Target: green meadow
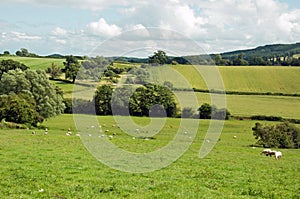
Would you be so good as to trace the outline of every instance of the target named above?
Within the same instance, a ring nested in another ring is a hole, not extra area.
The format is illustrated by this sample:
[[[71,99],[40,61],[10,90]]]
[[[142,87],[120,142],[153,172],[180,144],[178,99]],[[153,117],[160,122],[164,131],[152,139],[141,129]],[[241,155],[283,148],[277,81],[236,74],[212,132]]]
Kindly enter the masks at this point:
[[[49,67],[50,67],[52,63],[53,63],[62,68],[63,68],[63,62],[65,61],[64,59],[50,58],[39,58],[27,57],[9,56],[0,56],[0,61],[6,59],[12,59],[26,65],[32,69],[37,70],[45,70]]]
[[[183,156],[166,168],[148,173],[128,173],[112,169],[98,161],[88,152],[82,143],[80,137],[74,136],[66,136],[65,134],[68,128],[75,129],[72,115],[63,115],[47,120],[44,125],[48,127],[50,134],[44,135],[44,130],[36,130],[36,135],[32,135],[30,130],[0,130],[0,154],[1,158],[0,173],[1,178],[0,185],[0,198],[7,198],[299,198],[300,194],[299,170],[300,158],[300,150],[282,150],[283,158],[278,161],[260,154],[261,148],[251,146],[256,142],[251,131],[254,121],[226,121],[221,135],[213,150],[204,158],[199,158],[199,153],[209,122],[205,120],[201,121],[196,138]],[[170,141],[177,131],[179,119],[168,119],[162,131],[151,140],[137,139],[129,139],[127,134],[120,131],[117,127],[113,127],[114,121],[113,117],[98,117],[99,124],[105,125],[104,129],[110,130],[107,135],[115,133],[112,143],[125,149],[139,151],[149,151],[157,149],[163,143]],[[137,123],[144,124],[150,121],[146,118],[133,118]],[[102,139],[97,137],[92,139]]]

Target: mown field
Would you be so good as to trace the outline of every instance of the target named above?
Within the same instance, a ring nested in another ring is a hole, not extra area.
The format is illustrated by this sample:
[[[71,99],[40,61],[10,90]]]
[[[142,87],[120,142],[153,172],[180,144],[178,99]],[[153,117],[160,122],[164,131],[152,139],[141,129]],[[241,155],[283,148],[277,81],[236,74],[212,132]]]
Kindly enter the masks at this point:
[[[49,135],[43,135],[44,130],[37,130],[37,135],[31,135],[31,130],[0,130],[0,155],[1,159],[0,170],[0,198],[7,198],[300,198],[299,166],[300,162],[300,150],[282,150],[283,158],[277,161],[273,158],[260,155],[261,148],[250,146],[256,142],[251,131],[254,121],[226,121],[221,137],[215,147],[203,160],[198,157],[200,149],[209,121],[201,121],[198,133],[193,143],[184,155],[168,167],[154,172],[138,174],[122,172],[109,168],[93,158],[83,145],[79,137],[65,135],[68,127],[72,128],[74,134],[74,123],[71,115],[64,115],[49,119],[44,125],[48,127]],[[111,130],[106,134],[117,133],[112,142],[130,151],[153,151],[163,143],[170,141],[175,133],[180,119],[168,119],[161,133],[155,136],[154,140],[130,139],[116,127],[111,126],[115,123],[112,117],[98,117],[99,124],[106,125],[105,129]],[[147,123],[147,118],[134,118],[139,124]],[[237,139],[232,138],[237,135]]]

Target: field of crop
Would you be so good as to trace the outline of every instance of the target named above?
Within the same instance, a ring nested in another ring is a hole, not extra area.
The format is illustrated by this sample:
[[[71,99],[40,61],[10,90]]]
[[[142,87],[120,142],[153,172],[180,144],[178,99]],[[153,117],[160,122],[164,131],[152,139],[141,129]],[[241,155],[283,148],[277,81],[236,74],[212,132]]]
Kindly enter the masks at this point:
[[[187,81],[189,84],[189,88],[207,89],[207,85],[201,75],[205,75],[217,68],[223,81],[225,90],[228,91],[257,92],[264,93],[268,92],[279,93],[290,93],[288,94],[300,93],[300,78],[298,78],[300,74],[300,67],[294,67],[250,66],[246,67],[236,66],[221,66],[217,67],[203,66],[196,66],[176,65],[176,66],[152,68],[152,77],[158,82],[171,81],[176,88],[186,87]],[[217,80],[218,76],[211,76],[207,75],[207,77],[212,78]],[[217,75],[217,73],[212,73]]]
[[[201,160],[198,155],[209,121],[201,121],[197,135],[193,143],[184,155],[168,167],[154,172],[138,174],[121,172],[110,168],[99,162],[86,150],[79,137],[74,136],[75,131],[72,115],[63,115],[58,117],[49,119],[44,125],[48,127],[49,135],[43,135],[44,130],[36,130],[37,135],[31,135],[31,130],[0,130],[0,155],[1,159],[0,170],[0,198],[7,198],[299,198],[300,194],[299,170],[300,158],[300,150],[282,150],[283,158],[277,161],[273,158],[260,155],[261,148],[249,146],[255,143],[251,128],[256,121],[226,121],[221,137],[210,154]],[[133,140],[116,127],[111,126],[115,123],[112,117],[98,117],[99,123],[109,130],[108,134],[117,133],[111,142],[130,151],[151,151],[163,145],[172,139],[178,127],[179,119],[168,119],[162,131],[151,140],[137,139]],[[148,123],[148,118],[134,118],[138,123],[143,124]],[[65,136],[68,127],[73,130],[73,136]],[[233,136],[238,136],[234,140]]]
[[[289,118],[300,119],[300,97],[275,96],[253,95],[226,95],[227,108],[232,115],[239,116],[265,115],[274,116],[280,116],[284,118]],[[182,107],[190,107],[196,110],[204,103],[208,103],[211,104],[211,95],[213,96],[215,94],[203,93],[195,93],[198,100],[198,104],[194,103],[192,99],[188,97],[186,92],[176,92],[176,95],[184,101]],[[221,106],[217,108],[222,108]]]
[[[0,61],[6,59],[12,59],[16,61],[20,62],[26,65],[32,69],[37,70],[44,70],[51,66],[52,63],[56,64],[56,65],[61,67],[62,69],[63,67],[63,62],[65,61],[64,59],[48,58],[36,58],[26,57],[8,56],[0,56]]]

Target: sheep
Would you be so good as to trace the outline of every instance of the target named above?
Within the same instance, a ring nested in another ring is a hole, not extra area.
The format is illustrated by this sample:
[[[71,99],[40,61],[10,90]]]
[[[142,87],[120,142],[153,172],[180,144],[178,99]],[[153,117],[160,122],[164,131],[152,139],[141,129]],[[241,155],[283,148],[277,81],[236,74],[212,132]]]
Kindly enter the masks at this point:
[[[68,130],[66,134],[67,136],[71,136],[72,134],[71,129],[69,127]]]
[[[238,136],[233,136],[234,139],[238,138],[236,137]]]
[[[44,135],[48,135],[48,129],[46,127],[44,134]]]
[[[275,159],[280,159],[282,157],[282,153],[279,151],[277,151],[269,149],[264,149],[261,153],[261,154],[265,154],[266,156],[270,156],[270,158],[273,154],[275,157]]]
[[[261,153],[261,154],[265,154],[267,156],[271,154],[269,153],[273,150],[269,149],[264,149]]]
[[[276,151],[275,154],[275,159],[277,160],[281,158],[282,156],[282,152],[278,151]]]

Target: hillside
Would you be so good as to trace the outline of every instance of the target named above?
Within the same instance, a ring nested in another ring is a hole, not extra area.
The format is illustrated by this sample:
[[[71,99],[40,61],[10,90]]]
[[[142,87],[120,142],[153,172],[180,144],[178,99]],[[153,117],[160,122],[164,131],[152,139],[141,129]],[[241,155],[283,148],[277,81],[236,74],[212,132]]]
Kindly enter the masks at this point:
[[[298,54],[300,54],[300,43],[297,43],[293,44],[277,44],[261,46],[258,47],[253,49],[240,50],[229,52],[220,53],[220,54],[223,58],[228,59],[232,57],[238,56],[240,54],[244,54],[245,59],[246,58],[255,57],[277,57],[277,56],[281,57],[288,56],[292,56]]]

